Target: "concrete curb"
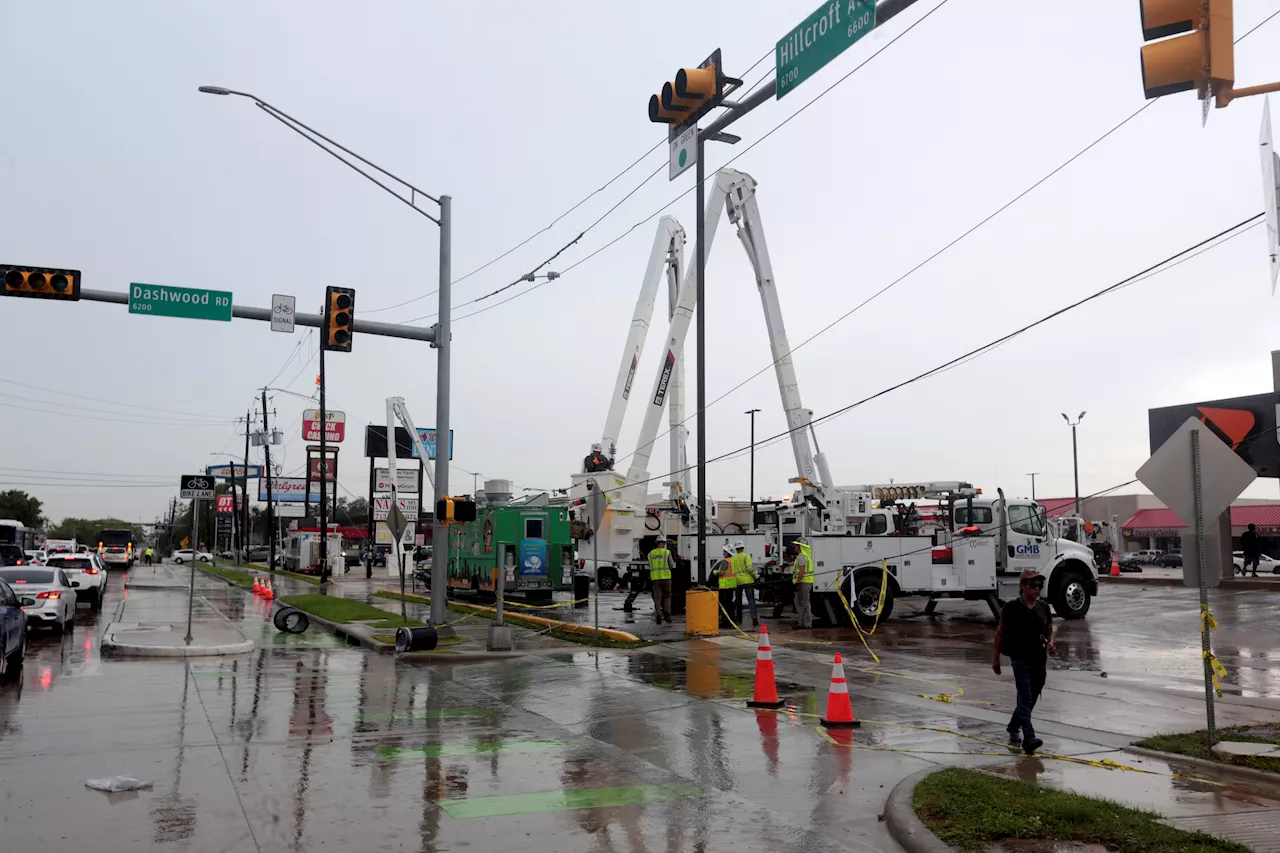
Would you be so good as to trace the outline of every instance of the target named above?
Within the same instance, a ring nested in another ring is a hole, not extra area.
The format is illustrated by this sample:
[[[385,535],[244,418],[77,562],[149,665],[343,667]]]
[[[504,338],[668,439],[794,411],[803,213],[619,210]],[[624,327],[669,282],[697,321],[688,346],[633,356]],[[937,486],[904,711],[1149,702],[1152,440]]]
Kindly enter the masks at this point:
[[[1273,783],[1280,781],[1280,773],[1253,768],[1219,763],[1206,759],[1133,746],[1123,747],[1124,752],[1166,761],[1171,764],[1184,763],[1206,770],[1214,771],[1223,776],[1237,776],[1250,781],[1263,781]]]
[[[1098,579],[1100,583],[1149,586],[1172,587],[1184,587],[1182,580],[1175,578],[1160,578],[1156,577],[1128,576],[1114,577],[1107,575],[1101,575]],[[1224,579],[1220,586],[1213,588],[1220,590],[1280,590],[1280,581],[1244,580],[1234,580]]]
[[[545,627],[550,627],[585,636],[595,636],[595,630],[593,626],[567,622],[516,612],[504,614]],[[614,641],[630,643],[643,643],[643,639],[631,633],[617,629],[600,628],[600,636]],[[496,614],[495,608],[452,600],[448,602],[451,606],[470,610],[474,612]],[[395,600],[399,600],[400,592],[390,589],[384,589],[376,591],[386,593]],[[427,595],[416,598],[427,599]]]
[[[241,643],[214,645],[170,646],[156,646],[121,643],[115,641],[109,626],[101,641],[101,651],[123,656],[142,657],[182,657],[219,656],[243,654],[253,651],[254,645],[252,641],[245,639]]]
[[[895,785],[886,802],[884,817],[889,834],[909,853],[952,853],[953,848],[942,841],[927,828],[916,814],[912,805],[912,799],[915,787],[927,777],[947,768],[938,766],[923,769],[908,776]]]

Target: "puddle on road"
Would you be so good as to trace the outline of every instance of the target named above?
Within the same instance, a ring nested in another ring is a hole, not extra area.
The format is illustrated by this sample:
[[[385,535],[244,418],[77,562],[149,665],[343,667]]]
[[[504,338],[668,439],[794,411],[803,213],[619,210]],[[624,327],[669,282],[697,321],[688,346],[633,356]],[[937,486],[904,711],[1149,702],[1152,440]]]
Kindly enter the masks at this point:
[[[474,743],[427,744],[408,747],[378,747],[375,751],[381,758],[392,761],[420,758],[435,758],[477,755],[497,755],[542,754],[560,752],[568,745],[563,742],[554,740],[530,740],[526,741],[505,741]]]
[[[481,818],[622,806],[633,806],[667,802],[701,793],[702,787],[687,783],[668,785],[647,785],[578,790],[565,790],[537,793],[439,801],[438,805],[450,818],[461,819]]]

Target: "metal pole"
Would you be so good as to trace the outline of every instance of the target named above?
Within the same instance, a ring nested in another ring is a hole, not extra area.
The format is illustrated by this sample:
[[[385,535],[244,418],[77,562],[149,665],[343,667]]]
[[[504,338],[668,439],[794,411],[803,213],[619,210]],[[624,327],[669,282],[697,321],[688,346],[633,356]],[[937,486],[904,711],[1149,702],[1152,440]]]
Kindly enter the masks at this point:
[[[1080,509],[1078,469],[1078,459],[1076,429],[1077,424],[1072,423],[1073,462],[1075,498],[1074,499],[1074,512],[1077,517],[1080,513]]]
[[[187,627],[185,638],[185,643],[188,647],[192,641],[192,622],[197,555],[199,551],[198,526],[199,516],[199,499],[193,499],[192,516],[192,553],[189,588],[189,601]]]
[[[753,409],[746,412],[749,414],[751,423],[750,434],[750,478],[749,501],[752,507],[752,513],[754,513],[754,456],[755,434],[754,426],[755,416],[759,409]]]
[[[365,561],[366,565],[366,578],[372,578],[372,566],[374,546],[374,500],[375,478],[375,461],[372,455],[369,459],[368,502],[368,513],[366,535]]]
[[[448,494],[450,415],[451,311],[451,195],[442,195],[439,200],[440,218],[438,321],[434,328],[434,345],[437,349],[436,457],[435,464],[435,498],[437,503]],[[433,525],[433,541],[431,607],[430,615],[433,625],[442,625],[446,620],[447,588],[448,528],[436,518]]]
[[[1205,536],[1202,501],[1202,480],[1199,430],[1191,430],[1194,506],[1194,524],[1199,572],[1199,591],[1201,612],[1206,614],[1208,607]],[[1209,621],[1201,616],[1201,636],[1204,673],[1208,745],[1213,746],[1216,742],[1216,729],[1214,705],[1213,671],[1209,655],[1211,650]]]
[[[698,411],[697,466],[698,489],[697,508],[698,515],[697,532],[697,581],[704,584],[707,577],[706,521],[707,517],[706,443],[706,408],[705,329],[706,313],[705,290],[705,260],[706,256],[704,210],[705,205],[704,176],[704,144],[699,133],[696,154],[696,306],[695,310],[696,330],[696,378],[697,386],[696,403]],[[599,589],[597,583],[597,611]]]
[[[592,537],[593,547],[593,560],[595,567],[595,578],[596,582],[594,612],[595,632],[597,640],[599,636],[599,610],[600,588],[599,584],[600,572],[600,565],[598,557],[598,547],[599,537],[594,530]]]
[[[496,593],[496,617],[495,622],[496,626],[502,626],[504,623],[504,607],[506,566],[505,554],[503,564],[498,573]]]
[[[237,528],[239,528],[239,539],[242,544],[244,537],[243,527],[239,515],[238,503],[236,499],[237,495],[236,480],[234,476],[234,460],[230,460],[230,467],[229,471],[233,501],[233,506],[231,530],[231,550],[236,551]],[[216,526],[215,528],[215,545],[216,547]],[[215,547],[215,561],[217,556]],[[217,523],[215,516],[215,526]]]
[[[243,561],[247,562],[247,551],[252,537],[251,532],[248,487],[248,475],[250,444],[251,411],[246,411],[244,461],[244,475],[241,485],[241,495],[243,502],[242,514],[240,551],[237,557],[237,563]]]
[[[274,496],[272,486],[272,475],[270,453],[271,436],[268,421],[266,387],[262,391],[263,417],[263,443],[265,454],[265,473],[267,488],[267,534],[269,554],[268,559],[269,569],[274,572],[276,565],[275,561],[276,543],[277,538],[273,518]]]
[[[1036,472],[1028,474],[1031,478],[1031,497],[1034,502],[1036,499],[1036,495],[1035,478],[1039,472]]]
[[[319,378],[320,460],[319,466],[320,482],[320,558],[321,562],[320,585],[325,584],[329,579],[329,569],[327,549],[328,545],[327,538],[328,507],[327,502],[327,472],[326,413],[325,344],[323,330],[319,357]],[[309,482],[307,488],[309,494]]]

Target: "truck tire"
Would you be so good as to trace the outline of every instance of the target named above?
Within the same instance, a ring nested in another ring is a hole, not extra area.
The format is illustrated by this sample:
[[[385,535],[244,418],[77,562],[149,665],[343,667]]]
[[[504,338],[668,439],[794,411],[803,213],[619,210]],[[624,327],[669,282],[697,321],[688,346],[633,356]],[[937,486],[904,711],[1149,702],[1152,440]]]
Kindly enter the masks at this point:
[[[1056,613],[1061,618],[1070,620],[1082,618],[1089,612],[1092,597],[1088,588],[1088,576],[1084,570],[1077,568],[1065,568],[1056,573],[1050,599]]]
[[[612,567],[603,567],[599,569],[598,584],[600,591],[611,591],[618,587],[618,573],[616,568]]]
[[[861,626],[865,628],[877,623],[877,611],[883,574],[877,570],[876,572],[860,572],[853,579],[853,583],[848,596],[850,607]],[[879,613],[879,622],[889,618],[893,609],[894,595],[892,583],[885,592],[883,612]]]

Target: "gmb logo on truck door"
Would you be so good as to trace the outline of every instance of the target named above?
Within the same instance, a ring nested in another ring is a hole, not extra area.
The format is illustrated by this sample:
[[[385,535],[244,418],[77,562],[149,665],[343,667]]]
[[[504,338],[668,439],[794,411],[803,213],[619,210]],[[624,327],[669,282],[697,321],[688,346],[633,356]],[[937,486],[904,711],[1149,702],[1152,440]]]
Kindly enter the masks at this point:
[[[1040,557],[1040,546],[1036,543],[1025,543],[1019,544],[1015,547],[1015,557]]]

